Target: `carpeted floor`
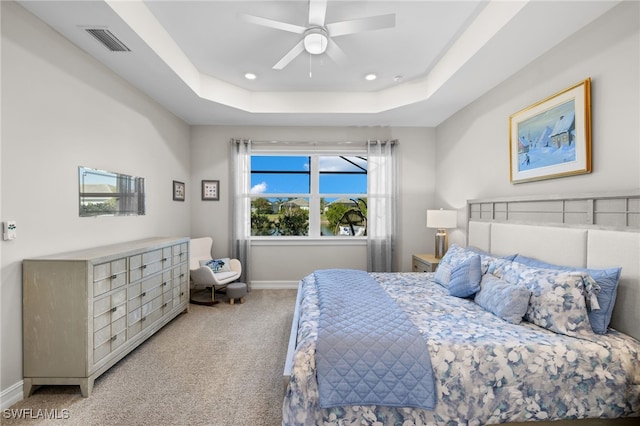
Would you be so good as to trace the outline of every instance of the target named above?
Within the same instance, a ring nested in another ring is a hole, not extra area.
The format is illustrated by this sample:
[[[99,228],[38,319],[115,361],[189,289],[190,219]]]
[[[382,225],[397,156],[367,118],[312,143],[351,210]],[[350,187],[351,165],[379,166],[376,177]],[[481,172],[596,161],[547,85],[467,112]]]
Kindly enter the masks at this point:
[[[53,424],[76,425],[235,425],[280,425],[283,394],[282,375],[296,295],[296,290],[255,290],[248,294],[244,304],[229,305],[222,295],[220,303],[212,307],[191,304],[188,312],[179,316],[96,380],[92,396],[82,399],[78,386],[46,386],[39,389],[30,397],[14,405],[9,409],[28,418],[10,419],[4,411],[1,421],[3,425],[34,425]],[[37,419],[38,414],[51,414],[59,420]]]

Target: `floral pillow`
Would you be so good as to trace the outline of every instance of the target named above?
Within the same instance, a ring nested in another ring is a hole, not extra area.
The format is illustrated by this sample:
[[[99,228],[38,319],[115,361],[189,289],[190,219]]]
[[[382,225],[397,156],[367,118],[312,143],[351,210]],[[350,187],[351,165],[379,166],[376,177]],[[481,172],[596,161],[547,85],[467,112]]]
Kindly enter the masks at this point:
[[[231,271],[230,266],[230,258],[220,258],[222,259],[204,260],[200,261],[200,266],[206,266],[210,268],[214,273],[229,272]]]
[[[519,255],[514,258],[515,262],[521,263],[529,266],[547,269],[553,269],[567,271],[572,271],[587,272],[596,282],[600,288],[597,294],[597,301],[600,309],[591,309],[589,312],[589,318],[594,332],[598,334],[604,334],[607,332],[616,298],[616,294],[620,276],[621,268],[617,267],[604,269],[584,268],[577,268],[551,264],[540,261],[536,259]]]
[[[587,300],[593,300],[599,287],[592,278],[586,273],[533,268],[514,262],[509,263],[505,262],[493,270],[493,275],[512,284],[523,285],[531,291],[531,297],[524,319],[532,323],[558,333],[576,337],[593,337],[593,331],[588,317]]]
[[[460,265],[472,257],[477,255],[475,252],[465,249],[454,243],[451,246],[441,260],[434,276],[434,281],[448,289],[451,276],[452,269]]]

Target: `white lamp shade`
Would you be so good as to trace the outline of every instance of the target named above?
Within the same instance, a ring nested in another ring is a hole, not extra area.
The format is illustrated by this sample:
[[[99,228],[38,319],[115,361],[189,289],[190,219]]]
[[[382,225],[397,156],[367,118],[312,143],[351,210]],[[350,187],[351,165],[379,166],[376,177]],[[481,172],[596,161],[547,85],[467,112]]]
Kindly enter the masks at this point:
[[[434,228],[441,229],[452,228],[456,228],[457,224],[457,212],[454,210],[441,210],[427,210],[427,217],[426,224],[427,228]]]

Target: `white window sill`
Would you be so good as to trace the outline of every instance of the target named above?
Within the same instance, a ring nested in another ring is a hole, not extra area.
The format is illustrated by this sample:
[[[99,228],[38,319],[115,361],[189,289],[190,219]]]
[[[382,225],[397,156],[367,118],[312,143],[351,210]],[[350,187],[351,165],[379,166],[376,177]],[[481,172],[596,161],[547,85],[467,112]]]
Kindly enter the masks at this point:
[[[317,238],[305,237],[254,237],[250,240],[252,246],[299,246],[338,245],[342,246],[347,245],[352,245],[363,246],[367,244],[367,237],[321,237]]]

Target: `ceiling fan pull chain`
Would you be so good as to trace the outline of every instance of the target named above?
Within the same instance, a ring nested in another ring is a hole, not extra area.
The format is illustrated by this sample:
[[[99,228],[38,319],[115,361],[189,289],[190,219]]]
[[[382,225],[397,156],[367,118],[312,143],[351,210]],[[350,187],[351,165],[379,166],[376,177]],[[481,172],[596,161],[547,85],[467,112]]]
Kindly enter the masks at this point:
[[[312,76],[312,56],[313,55],[309,54],[309,77],[311,80]]]

